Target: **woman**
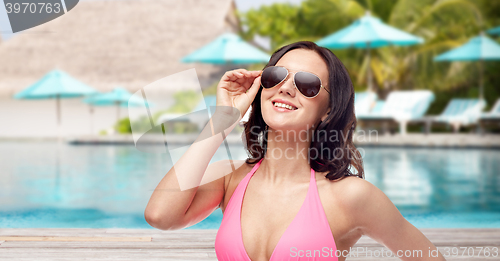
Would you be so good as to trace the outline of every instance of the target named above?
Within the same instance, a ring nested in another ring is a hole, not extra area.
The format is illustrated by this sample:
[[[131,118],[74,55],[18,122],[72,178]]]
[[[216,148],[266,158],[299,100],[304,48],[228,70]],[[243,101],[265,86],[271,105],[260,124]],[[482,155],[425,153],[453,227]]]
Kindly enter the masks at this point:
[[[342,63],[332,52],[313,43],[304,41],[285,46],[275,52],[263,71],[249,71],[242,69],[226,72],[217,88],[217,114],[222,120],[228,111],[219,108],[235,107],[243,116],[251,104],[253,110],[245,127],[246,146],[250,157],[245,161],[221,161],[208,164],[223,140],[215,134],[210,141],[194,143],[162,180],[152,195],[145,212],[146,221],[154,227],[165,230],[179,229],[196,224],[220,207],[224,214],[215,242],[215,250],[219,260],[342,260],[349,256],[350,248],[365,234],[383,244],[403,260],[444,260],[433,244],[416,228],[404,219],[398,210],[382,191],[365,180],[360,154],[353,145],[352,136],[356,123],[354,112],[354,90],[348,74]],[[179,185],[186,176],[199,184],[204,177],[220,177],[211,182],[182,191]],[[370,256],[369,252],[358,251],[356,256]],[[234,124],[228,123],[225,128],[227,133],[233,128]],[[214,125],[207,124],[206,130],[213,130]]]

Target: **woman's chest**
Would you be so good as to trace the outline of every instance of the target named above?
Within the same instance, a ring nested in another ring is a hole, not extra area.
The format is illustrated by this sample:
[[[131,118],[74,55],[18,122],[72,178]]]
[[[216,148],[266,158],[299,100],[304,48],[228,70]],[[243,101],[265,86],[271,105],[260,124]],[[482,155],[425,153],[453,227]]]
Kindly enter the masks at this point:
[[[343,249],[347,246],[354,244],[357,239],[353,243],[352,228],[341,207],[336,203],[335,199],[331,194],[321,192],[326,189],[319,185],[318,189],[320,197],[314,197],[310,194],[307,186],[276,193],[276,190],[267,190],[257,187],[248,187],[241,208],[241,235],[244,248],[251,260],[269,260],[273,256],[289,255],[291,257],[303,255],[326,255],[335,254],[337,249]]]

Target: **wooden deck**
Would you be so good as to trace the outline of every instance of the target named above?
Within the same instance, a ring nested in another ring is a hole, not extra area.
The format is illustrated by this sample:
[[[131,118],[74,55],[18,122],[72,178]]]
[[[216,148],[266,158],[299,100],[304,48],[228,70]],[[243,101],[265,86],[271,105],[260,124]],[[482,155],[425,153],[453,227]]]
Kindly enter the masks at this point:
[[[189,230],[167,231],[140,229],[4,229],[0,228],[0,260],[34,260],[38,261],[53,260],[111,260],[115,261],[124,260],[197,260],[217,260],[214,249],[214,242],[217,230]],[[440,250],[444,254],[444,247],[456,248],[459,252],[458,257],[447,257],[446,260],[500,260],[500,249],[496,252],[497,256],[493,257],[492,247],[500,248],[500,229],[420,229]],[[355,251],[350,252],[352,256],[346,260],[401,260],[397,258],[379,257],[370,257],[366,255],[366,249],[374,251],[381,250],[382,246],[369,238],[363,237],[356,243],[355,247],[362,247],[364,252],[355,257]],[[485,257],[484,247],[490,247],[490,257]],[[467,250],[462,255],[463,249]]]

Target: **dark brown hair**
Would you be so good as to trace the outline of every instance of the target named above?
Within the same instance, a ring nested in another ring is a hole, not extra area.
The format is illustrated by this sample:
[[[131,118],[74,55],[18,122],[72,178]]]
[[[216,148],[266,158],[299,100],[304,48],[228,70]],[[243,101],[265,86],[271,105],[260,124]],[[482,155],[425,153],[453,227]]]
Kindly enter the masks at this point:
[[[353,135],[356,125],[356,119],[354,111],[354,89],[347,70],[340,60],[328,49],[319,46],[312,42],[306,41],[300,41],[282,47],[274,52],[265,68],[276,65],[282,56],[293,49],[305,49],[314,51],[321,56],[327,65],[329,74],[328,83],[330,110],[327,118],[316,126],[309,149],[309,161],[312,168],[317,172],[328,172],[326,178],[334,180],[353,175],[364,179],[364,173],[361,155],[353,143]],[[262,88],[260,88],[252,104],[252,110],[248,120],[244,125],[244,136],[249,157],[245,163],[253,164],[264,158],[267,148],[267,135],[266,126],[261,111],[261,96]],[[357,170],[353,173],[351,166]],[[334,138],[331,133],[336,134]]]

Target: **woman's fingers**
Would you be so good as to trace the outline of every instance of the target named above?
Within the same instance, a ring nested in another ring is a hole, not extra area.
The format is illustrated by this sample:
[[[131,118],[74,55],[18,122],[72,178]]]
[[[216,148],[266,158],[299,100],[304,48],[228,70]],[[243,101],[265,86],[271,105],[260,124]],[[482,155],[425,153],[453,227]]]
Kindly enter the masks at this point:
[[[262,72],[260,71],[249,71],[245,69],[236,69],[238,70],[229,71],[233,74],[232,75],[243,77],[256,77]]]
[[[238,70],[227,71],[223,80],[227,81],[228,82],[235,82],[242,86],[247,90],[251,85],[252,84],[254,79],[261,74],[261,71],[248,71],[244,69],[236,69]]]
[[[231,71],[226,74],[228,74],[227,77],[228,75],[228,80],[232,81],[236,81],[238,79],[243,77],[243,74],[239,72],[233,71]]]
[[[250,105],[255,98],[257,93],[260,87],[261,80],[261,76],[259,74],[254,80],[251,86],[247,90],[247,92],[246,92],[249,97],[250,101]]]
[[[248,76],[243,79],[245,80],[243,84],[242,84],[245,89],[245,91],[248,91],[249,87],[250,89],[254,83],[256,78],[260,76],[260,72],[258,71],[251,71],[253,72],[248,72]],[[259,81],[259,86],[260,84],[260,79]]]
[[[227,81],[234,81],[244,76],[242,73],[236,70],[231,70],[233,71],[227,71],[224,75],[222,79],[222,80]]]
[[[231,106],[235,107],[242,112],[246,111],[255,98],[256,95],[260,87],[260,79],[261,71],[248,71],[244,69],[236,69],[238,70],[227,71],[222,78],[218,86],[217,97],[217,106]]]

